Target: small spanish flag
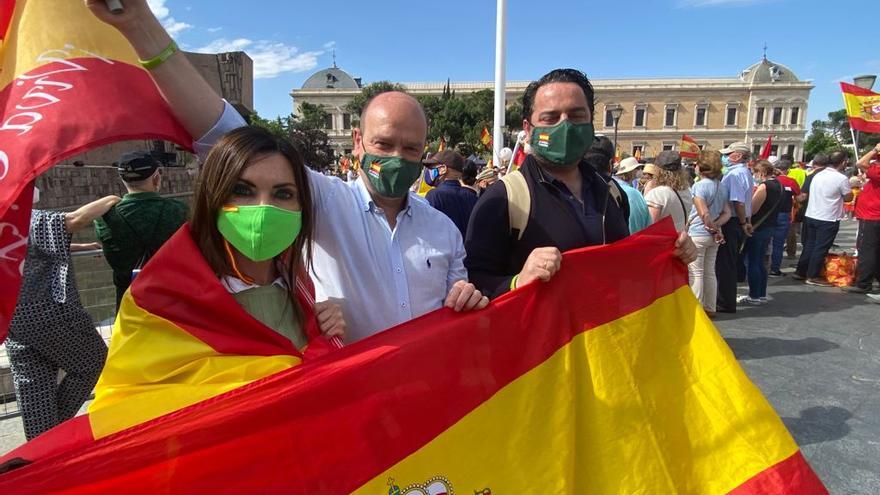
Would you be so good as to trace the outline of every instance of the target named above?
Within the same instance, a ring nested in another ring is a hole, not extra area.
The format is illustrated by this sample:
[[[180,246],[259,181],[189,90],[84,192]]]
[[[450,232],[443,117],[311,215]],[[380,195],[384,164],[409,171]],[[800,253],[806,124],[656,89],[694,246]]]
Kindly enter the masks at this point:
[[[546,147],[545,148],[549,146],[550,135],[546,133],[540,133],[539,136],[538,142],[538,146],[542,147]]]
[[[637,148],[634,153],[634,158],[636,158],[636,160],[641,160],[641,154],[642,156],[641,149],[639,148]]]
[[[679,151],[681,156],[687,158],[695,158],[699,157],[700,148],[699,147],[694,139],[686,134],[683,134],[681,140],[679,144]]]
[[[514,165],[517,169],[522,166],[525,160],[526,154],[524,150],[524,146],[518,146],[516,153],[513,158]]]
[[[440,137],[438,148],[438,152],[443,151],[446,149],[447,145],[444,137]]]
[[[846,111],[851,128],[859,131],[871,133],[880,133],[880,94],[871,91],[857,86],[841,82]]]
[[[369,168],[369,173],[374,176],[377,177],[379,176],[382,167],[380,163],[376,162],[372,162]]]
[[[492,142],[492,137],[490,133],[486,127],[484,127],[481,133],[480,141],[484,144],[483,145],[487,147],[487,148],[491,146]]]

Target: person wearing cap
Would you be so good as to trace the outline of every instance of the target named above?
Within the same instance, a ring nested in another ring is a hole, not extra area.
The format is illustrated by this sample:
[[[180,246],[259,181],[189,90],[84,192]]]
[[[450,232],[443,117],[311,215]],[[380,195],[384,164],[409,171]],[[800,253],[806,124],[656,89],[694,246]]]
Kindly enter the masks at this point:
[[[639,189],[643,195],[647,194],[657,185],[656,178],[660,174],[660,169],[653,163],[648,163],[644,165],[641,176],[639,178]]]
[[[478,201],[469,224],[465,244],[467,252],[465,263],[471,278],[479,289],[493,298],[533,282],[550,280],[561,267],[563,251],[614,242],[629,236],[627,197],[611,178],[583,159],[593,143],[594,90],[586,75],[576,69],[555,69],[527,86],[523,96],[523,128],[531,150],[520,168],[488,189]],[[676,241],[676,255],[686,263],[692,260],[695,247],[685,234]],[[515,214],[528,204],[525,216]]]
[[[693,198],[688,186],[687,179],[681,165],[681,157],[678,151],[664,150],[655,158],[654,163],[658,168],[659,172],[655,179],[657,185],[644,196],[653,222],[657,221],[668,216],[672,217],[677,232],[685,232],[689,215],[693,204]]]
[[[498,179],[498,174],[496,170],[492,167],[486,167],[478,173],[476,178],[479,191],[478,195],[482,195],[488,187],[495,183]]]
[[[731,214],[729,203],[729,193],[726,186],[721,183],[722,169],[720,152],[716,151],[701,150],[697,160],[696,170],[701,178],[691,188],[694,203],[689,216],[688,225],[688,232],[697,247],[697,259],[689,265],[689,281],[696,298],[701,302],[703,308],[710,317],[715,315],[717,302],[717,281],[715,270],[717,253],[720,245],[725,242],[720,228],[730,220]]]
[[[476,191],[468,187],[463,187],[462,182],[465,160],[460,154],[452,150],[442,150],[424,161],[426,168],[426,176],[429,170],[436,170],[436,187],[428,192],[425,197],[429,204],[450,218],[464,237],[467,231],[467,227],[471,212],[478,199]]]
[[[162,177],[160,163],[147,151],[133,151],[124,154],[118,163],[118,172],[127,192],[119,203],[94,222],[97,238],[103,247],[104,255],[113,272],[113,282],[116,289],[116,310],[118,311],[123,296],[131,283],[134,270],[141,268],[186,221],[188,215],[186,205],[179,201],[160,196]]]
[[[751,215],[754,180],[747,164],[751,156],[749,146],[743,142],[735,142],[721,150],[723,164],[727,170],[721,182],[728,188],[732,219],[722,226],[722,234],[726,242],[719,249],[716,261],[716,274],[718,285],[717,312],[735,313],[737,304],[737,284],[740,277],[745,278],[746,271],[743,258],[739,255],[746,238],[752,235]]]
[[[641,165],[635,158],[629,157],[621,161],[615,174],[614,178],[624,191],[626,193],[629,204],[629,219],[628,224],[631,235],[651,225],[652,221],[648,206],[644,198],[640,192],[631,185],[638,169]],[[613,159],[613,154],[609,159]]]

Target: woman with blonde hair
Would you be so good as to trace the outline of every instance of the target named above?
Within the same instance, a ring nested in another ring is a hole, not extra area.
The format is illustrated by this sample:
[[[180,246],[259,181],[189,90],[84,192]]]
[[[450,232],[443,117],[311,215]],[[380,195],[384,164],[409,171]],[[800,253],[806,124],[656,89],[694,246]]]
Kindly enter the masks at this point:
[[[688,233],[697,247],[697,259],[689,265],[690,286],[709,316],[715,316],[717,293],[717,281],[715,273],[715,263],[719,245],[725,242],[720,228],[731,218],[728,187],[721,183],[722,171],[721,154],[717,151],[701,151],[696,166],[696,171],[700,178],[692,187],[693,204],[688,221]]]
[[[657,157],[654,162],[658,169],[658,173],[654,179],[656,185],[644,195],[652,218],[652,224],[670,215],[675,223],[676,231],[680,233],[686,229],[686,225],[693,201],[691,193],[687,186],[687,181],[681,166],[681,155],[675,151],[663,151]]]

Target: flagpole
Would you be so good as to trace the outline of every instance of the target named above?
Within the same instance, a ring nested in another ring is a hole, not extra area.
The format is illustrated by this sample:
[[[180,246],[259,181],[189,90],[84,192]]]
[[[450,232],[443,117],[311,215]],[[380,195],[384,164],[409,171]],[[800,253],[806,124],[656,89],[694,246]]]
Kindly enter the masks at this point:
[[[513,171],[514,161],[521,146],[524,139],[526,133],[520,130],[516,137],[516,141],[513,150],[509,164],[505,173],[508,174]]]
[[[850,128],[851,134],[853,141],[853,153],[855,158],[855,162],[858,162],[859,158],[858,151],[858,145],[856,135],[851,123],[849,113],[849,108],[845,92],[842,95],[844,102],[844,108],[847,114],[847,122]],[[842,84],[841,82],[841,87],[843,87]]]
[[[503,133],[503,127],[505,123],[506,97],[505,64],[506,36],[506,0],[497,0],[496,23],[495,77],[493,135],[493,163],[501,164],[500,152],[504,144]]]

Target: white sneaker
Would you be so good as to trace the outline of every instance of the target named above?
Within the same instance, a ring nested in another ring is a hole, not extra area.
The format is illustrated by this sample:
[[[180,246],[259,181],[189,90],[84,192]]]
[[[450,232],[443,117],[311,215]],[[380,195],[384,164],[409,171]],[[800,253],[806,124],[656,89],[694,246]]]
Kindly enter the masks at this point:
[[[744,304],[749,305],[758,306],[766,304],[766,301],[759,298],[752,298],[748,296],[742,296],[737,299],[738,304]]]
[[[762,302],[766,303],[772,301],[773,299],[773,297],[768,295],[768,296],[761,297],[759,298]]]
[[[866,295],[871,301],[875,303],[880,304],[880,294],[866,294]]]

